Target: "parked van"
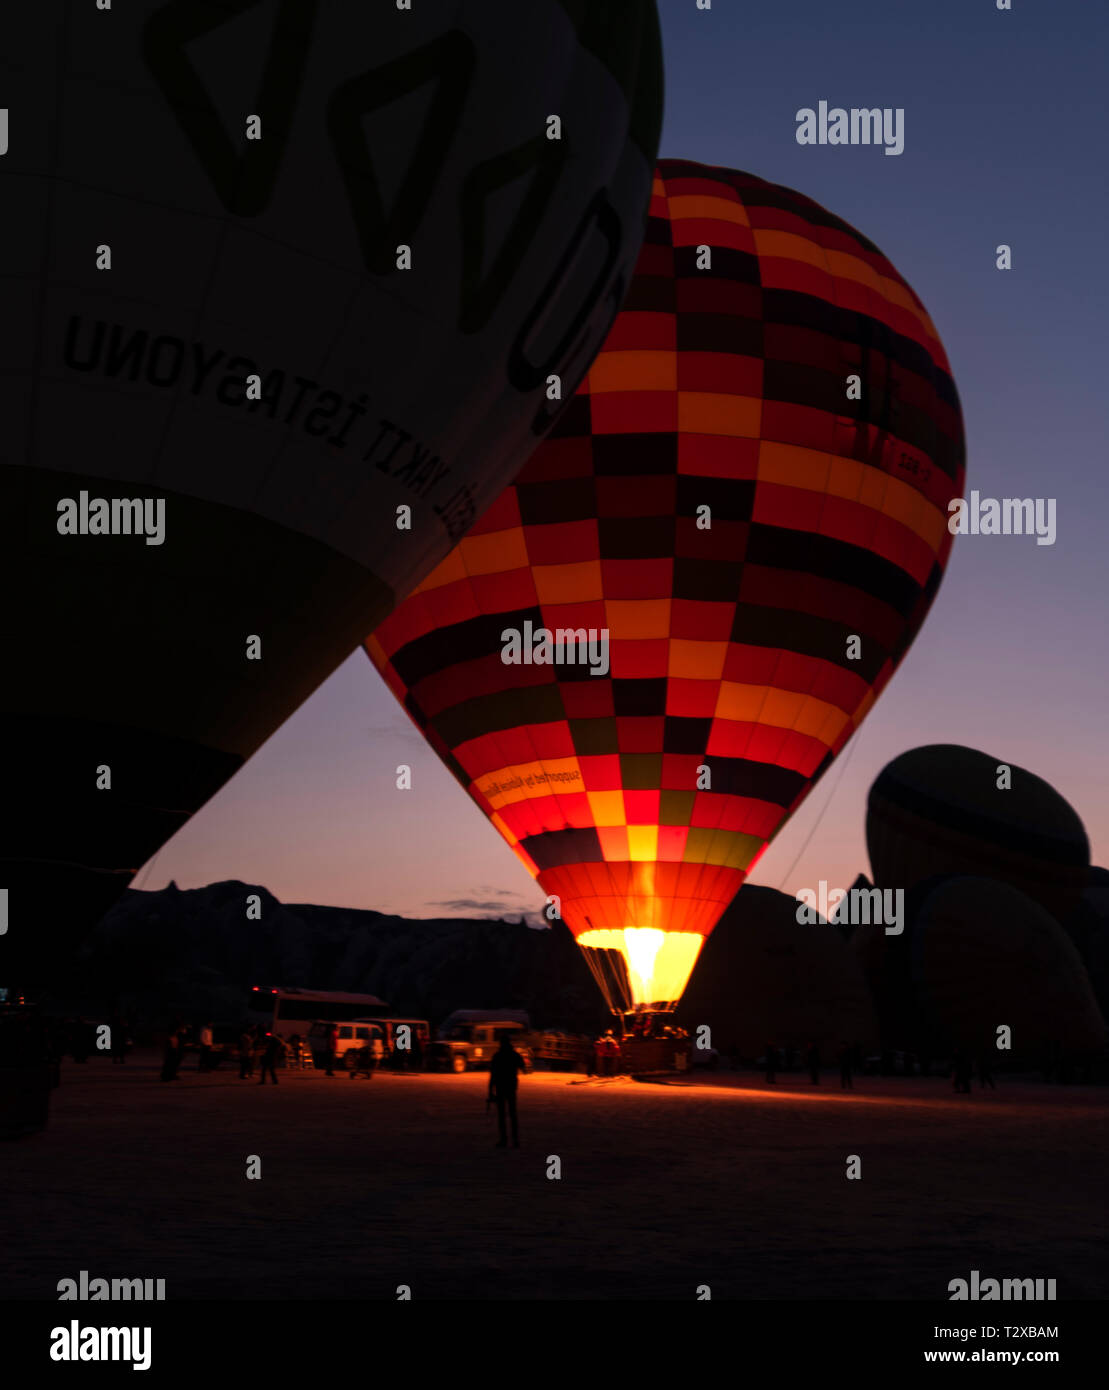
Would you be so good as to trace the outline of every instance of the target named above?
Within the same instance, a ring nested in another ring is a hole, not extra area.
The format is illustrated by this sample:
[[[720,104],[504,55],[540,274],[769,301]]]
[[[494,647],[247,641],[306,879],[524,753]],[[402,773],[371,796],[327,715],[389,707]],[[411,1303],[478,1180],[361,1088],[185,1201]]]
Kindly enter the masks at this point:
[[[331,1028],[336,1027],[339,1033],[335,1048],[337,1064],[349,1070],[354,1066],[354,1054],[376,1038],[382,1039],[387,1057],[392,1062],[398,1055],[396,1046],[397,1030],[403,1025],[410,1027],[412,1042],[419,1040],[420,1053],[426,1058],[430,1041],[430,1027],[426,1020],[363,1018],[346,1021],[318,1020],[312,1023],[308,1033],[308,1042],[311,1049],[315,1066],[322,1069],[327,1067],[328,1038]]]
[[[308,1032],[308,1041],[316,1068],[325,1069],[328,1064],[328,1038],[333,1026],[338,1032],[338,1039],[335,1045],[335,1056],[336,1064],[347,1069],[354,1067],[356,1053],[372,1042],[375,1037],[385,1041],[386,1033],[380,1023],[363,1020],[340,1021],[332,1020],[320,1020],[312,1023]]]

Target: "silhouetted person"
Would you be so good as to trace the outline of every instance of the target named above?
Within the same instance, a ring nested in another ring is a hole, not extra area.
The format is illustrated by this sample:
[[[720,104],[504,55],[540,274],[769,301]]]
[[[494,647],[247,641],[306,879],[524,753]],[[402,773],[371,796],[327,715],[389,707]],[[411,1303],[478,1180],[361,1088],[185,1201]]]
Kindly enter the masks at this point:
[[[267,1037],[262,1057],[260,1085],[264,1085],[268,1070],[274,1085],[278,1084],[275,1070],[277,1061],[285,1050],[285,1044],[278,1034],[269,1033]]]
[[[854,1059],[853,1050],[847,1043],[842,1043],[839,1055],[841,1089],[853,1089],[853,1063]]]
[[[996,1089],[992,1068],[991,1060],[987,1054],[981,1054],[978,1060],[978,1069],[980,1088],[985,1089],[987,1085],[991,1089]]]
[[[508,1032],[501,1034],[500,1047],[491,1060],[490,1071],[489,1098],[495,1100],[497,1107],[499,1134],[498,1147],[507,1147],[506,1112],[511,1124],[513,1147],[519,1148],[516,1100],[519,1074],[526,1067],[523,1058],[512,1046]]]
[[[164,1082],[180,1079],[177,1074],[181,1059],[182,1039],[179,1029],[173,1028],[166,1039],[163,1066],[160,1079]]]
[[[328,1028],[327,1039],[326,1076],[334,1076],[334,1067],[337,1059],[338,1041],[338,1026],[333,1024]]]
[[[197,1067],[198,1071],[207,1072],[213,1069],[213,1031],[210,1024],[205,1023],[201,1028],[199,1038],[200,1048]]]
[[[806,1058],[812,1084],[819,1085],[821,1078],[821,1061],[820,1052],[817,1044],[813,1041],[807,1049]]]
[[[769,1083],[775,1083],[776,1079],[777,1059],[777,1048],[772,1044],[767,1042],[765,1052],[766,1052],[765,1063],[765,1080]]]
[[[616,1059],[619,1054],[619,1045],[616,1041],[612,1029],[608,1029],[596,1042],[595,1049],[599,1074],[603,1077],[613,1076],[616,1072]]]
[[[253,1028],[246,1028],[240,1036],[239,1045],[240,1079],[252,1078],[254,1069],[254,1058],[255,1036]]]

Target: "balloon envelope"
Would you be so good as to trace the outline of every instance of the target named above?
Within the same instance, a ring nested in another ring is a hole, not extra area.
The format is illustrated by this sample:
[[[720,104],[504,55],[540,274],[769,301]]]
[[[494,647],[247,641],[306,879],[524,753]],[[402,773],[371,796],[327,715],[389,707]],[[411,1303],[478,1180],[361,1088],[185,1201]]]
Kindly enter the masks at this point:
[[[1033,898],[1062,922],[1078,904],[1089,877],[1089,843],[1082,821],[1069,803],[1042,778],[983,752],[958,745],[927,745],[902,753],[882,770],[869,792],[866,834],[875,883],[884,888],[911,890],[918,882],[935,876],[970,875],[1005,881]],[[1008,766],[1011,786],[998,786],[1001,766]]]
[[[951,546],[946,503],[963,490],[964,448],[959,406],[943,349],[921,303],[873,243],[803,195],[735,171],[665,159],[658,169],[645,244],[624,307],[570,409],[483,519],[366,643],[369,656],[448,766],[550,897],[584,949],[613,1009],[670,1008],[680,996],[704,940],[761,853],[851,736],[900,662],[934,598]],[[858,400],[846,391],[851,374],[863,382]]]
[[[819,1044],[825,1064],[834,1062],[841,1043],[872,1045],[879,1037],[870,997],[858,960],[834,925],[824,922],[801,924],[797,921],[798,899],[760,885],[745,884],[719,920],[699,957],[678,1012],[678,1019],[691,1033],[707,1023],[713,1046],[724,1052],[736,1047],[744,1057],[757,1057],[767,1042],[804,1049],[811,1043]]]
[[[1105,1046],[1106,1030],[1079,954],[1059,923],[1036,902],[1008,884],[982,878],[955,877],[938,884],[921,905],[910,932],[911,973],[925,1039],[934,1047],[961,1047],[1000,1058],[1038,1060],[1055,1046],[1065,1052],[1095,1051]],[[1001,1028],[1009,1030],[1006,1049],[997,1050]]]
[[[641,242],[661,115],[660,46],[654,0],[629,0],[614,14],[566,0],[456,0],[451,4],[194,4],[131,0],[102,13],[96,6],[30,6],[8,43],[5,256],[2,491],[6,666],[2,700],[7,801],[16,814],[0,877],[16,896],[5,951],[55,951],[68,927],[104,909],[142,862],[220,785],[452,545],[515,472],[556,414],[546,377],[558,373],[572,391],[614,318]]]

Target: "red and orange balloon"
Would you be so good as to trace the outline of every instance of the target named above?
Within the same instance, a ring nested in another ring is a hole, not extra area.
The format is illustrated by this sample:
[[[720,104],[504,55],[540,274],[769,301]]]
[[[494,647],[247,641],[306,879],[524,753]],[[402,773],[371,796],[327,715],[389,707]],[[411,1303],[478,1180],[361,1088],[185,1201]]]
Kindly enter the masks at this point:
[[[959,403],[941,342],[919,299],[872,243],[803,195],[739,172],[666,160],[657,169],[645,243],[622,311],[568,411],[515,480],[449,556],[365,643],[371,659],[444,760],[558,908],[586,954],[613,1010],[673,1008],[703,943],[756,860],[855,731],[900,662],[932,603],[950,550],[946,503],[963,492],[964,444]],[[582,664],[509,664],[502,658],[512,634],[608,631],[606,673]]]

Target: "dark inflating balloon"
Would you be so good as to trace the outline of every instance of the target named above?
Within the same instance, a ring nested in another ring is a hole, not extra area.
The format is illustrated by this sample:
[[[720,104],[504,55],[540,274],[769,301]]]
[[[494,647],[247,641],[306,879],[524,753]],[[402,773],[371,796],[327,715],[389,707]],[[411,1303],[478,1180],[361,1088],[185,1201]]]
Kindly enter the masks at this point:
[[[962,1047],[1003,1060],[1037,1061],[1054,1053],[1092,1053],[1105,1045],[1105,1027],[1079,954],[1059,923],[1032,899],[1006,883],[969,877],[948,879],[936,886],[918,909],[910,938],[911,975],[916,997],[922,1038],[934,1047]],[[1008,1028],[1010,1048],[997,1050],[998,1028]]]
[[[800,193],[735,171],[670,159],[660,162],[643,250],[624,307],[569,410],[491,510],[367,643],[371,657],[448,766],[552,898],[589,958],[613,1008],[667,1007],[679,998],[702,943],[761,853],[850,739],[903,658],[934,600],[951,547],[946,504],[963,490],[964,445],[959,405],[942,344],[921,302],[870,240]],[[598,647],[593,668],[543,648],[541,633],[593,633]],[[859,399],[847,393],[847,378],[859,376]]]
[[[874,881],[883,888],[910,890],[923,879],[941,875],[976,875],[1004,881],[1032,897],[1061,921],[1077,906],[1089,877],[1089,843],[1081,819],[1066,800],[1044,780],[1010,763],[1011,787],[998,787],[1002,759],[959,745],[929,745],[910,750],[886,765],[869,793],[866,834]]]
[[[1089,883],[1077,908],[1063,924],[1080,952],[1104,1018],[1109,1022],[1109,870],[1094,865],[1090,871]]]
[[[707,1023],[713,1046],[724,1052],[735,1045],[745,1057],[756,1057],[767,1041],[804,1050],[813,1041],[821,1046],[825,1060],[831,1065],[842,1042],[870,1045],[878,1042],[878,1031],[869,993],[857,960],[834,925],[828,923],[800,924],[797,920],[798,899],[763,886],[744,885],[705,943],[679,1008],[678,1020],[692,1032]]]
[[[325,4],[315,0],[130,0],[103,11],[90,4],[25,6],[5,45],[4,272],[2,395],[5,800],[13,816],[0,879],[15,895],[6,947],[57,946],[63,928],[104,907],[148,856],[203,802],[443,555],[516,471],[557,414],[549,377],[571,395],[618,311],[642,238],[661,115],[661,54],[654,0],[470,0]],[[130,502],[165,503],[163,535],[95,534],[102,510],[116,530],[140,524]],[[249,638],[260,638],[260,660],[247,660]]]

